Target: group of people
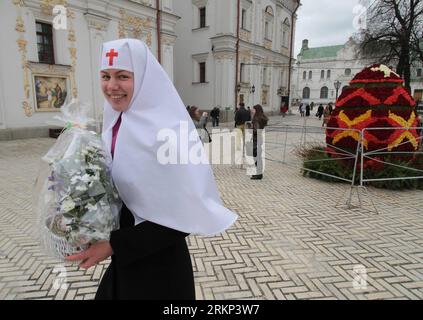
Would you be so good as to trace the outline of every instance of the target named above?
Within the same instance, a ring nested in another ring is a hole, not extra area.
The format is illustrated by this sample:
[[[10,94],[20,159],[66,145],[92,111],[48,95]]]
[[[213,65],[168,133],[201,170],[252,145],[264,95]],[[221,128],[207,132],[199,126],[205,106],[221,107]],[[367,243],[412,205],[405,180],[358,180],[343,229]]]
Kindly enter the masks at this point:
[[[263,178],[262,152],[262,140],[257,131],[264,129],[268,122],[268,118],[264,113],[262,106],[258,104],[250,108],[246,109],[244,103],[240,103],[235,112],[234,127],[238,129],[237,134],[236,145],[245,147],[246,143],[245,138],[245,129],[253,129],[251,145],[251,154],[254,158],[256,169],[256,174],[251,175],[251,179],[255,180],[259,180]],[[210,115],[206,112],[201,112],[199,108],[195,106],[187,106],[187,110],[197,130],[202,143],[210,143],[212,140],[211,136],[207,128],[207,122]],[[219,112],[219,108],[215,107],[210,113],[214,127],[218,122]]]
[[[333,105],[330,101],[330,103],[325,106],[325,107],[320,103],[317,110],[315,116],[318,117],[320,121],[323,117],[322,127],[327,125],[329,121],[331,115],[333,111]],[[308,104],[300,103],[299,108],[300,116],[303,117],[309,117],[314,108],[314,102],[311,102],[311,104]]]

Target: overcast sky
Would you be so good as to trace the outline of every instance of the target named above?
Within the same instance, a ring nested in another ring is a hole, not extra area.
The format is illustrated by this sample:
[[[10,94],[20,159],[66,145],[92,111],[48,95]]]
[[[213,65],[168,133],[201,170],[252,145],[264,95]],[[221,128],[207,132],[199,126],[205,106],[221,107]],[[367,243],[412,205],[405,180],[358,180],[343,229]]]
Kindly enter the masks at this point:
[[[301,0],[302,5],[297,12],[298,17],[295,38],[296,36],[295,47],[295,59],[300,50],[303,39],[309,39],[309,47],[314,47],[336,45],[345,43],[355,30],[353,26],[354,16],[358,15],[353,13],[353,9],[359,2],[359,0]]]

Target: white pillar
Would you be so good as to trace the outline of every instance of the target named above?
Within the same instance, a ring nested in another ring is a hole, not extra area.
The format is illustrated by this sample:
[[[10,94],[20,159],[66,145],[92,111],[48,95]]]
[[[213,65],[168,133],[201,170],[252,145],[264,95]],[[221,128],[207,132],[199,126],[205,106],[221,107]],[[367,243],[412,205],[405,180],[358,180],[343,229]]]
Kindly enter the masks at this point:
[[[106,34],[108,23],[107,19],[89,15],[85,15],[89,29],[90,61],[91,71],[90,69],[91,79],[90,78],[91,83],[92,93],[91,93],[93,108],[93,114],[96,121],[96,126],[98,133],[100,130],[102,121],[104,98],[101,88],[99,71],[100,67],[100,57],[102,45],[106,40]]]
[[[229,107],[234,108],[234,98],[235,100],[234,91],[235,71],[234,58],[224,55],[219,57],[215,57],[215,78],[217,79],[215,82],[215,88],[214,92],[215,96],[214,101],[216,101],[216,105],[220,105],[223,109]]]
[[[173,82],[174,72],[173,73],[174,68],[173,63],[173,45],[171,44],[163,44],[162,47],[162,63],[161,63],[163,68],[167,73],[172,82]]]

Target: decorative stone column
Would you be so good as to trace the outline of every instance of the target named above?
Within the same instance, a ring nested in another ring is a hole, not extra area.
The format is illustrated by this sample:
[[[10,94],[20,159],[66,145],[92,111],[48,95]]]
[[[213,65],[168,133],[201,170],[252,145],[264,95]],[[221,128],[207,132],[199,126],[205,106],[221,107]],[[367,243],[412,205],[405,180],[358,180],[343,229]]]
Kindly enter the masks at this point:
[[[234,108],[233,104],[235,91],[234,85],[235,85],[235,71],[234,53],[218,53],[214,55],[215,61],[215,78],[221,81],[215,81],[215,95],[214,100],[216,105],[220,105],[223,110],[228,107]]]
[[[15,29],[19,34],[17,42],[19,51],[21,55],[22,70],[23,70],[24,100],[22,103],[22,107],[26,116],[30,117],[33,113],[33,109],[29,101],[30,95],[30,85],[27,56],[27,42],[25,38],[25,34],[26,30],[22,16],[22,9],[24,6],[23,0],[12,0],[17,9],[17,15]]]
[[[110,20],[104,17],[87,13],[85,16],[89,31],[89,36],[90,54],[91,62],[90,64],[91,68],[90,72],[91,74],[92,101],[94,117],[96,120],[96,127],[98,132],[100,133],[103,114],[103,107],[104,99],[101,88],[100,82],[99,69],[100,52],[103,44],[106,40],[108,26]]]
[[[162,34],[162,53],[161,51],[162,59],[162,66],[167,73],[170,79],[173,81],[173,73],[174,69],[173,60],[173,53],[176,37],[174,36]]]

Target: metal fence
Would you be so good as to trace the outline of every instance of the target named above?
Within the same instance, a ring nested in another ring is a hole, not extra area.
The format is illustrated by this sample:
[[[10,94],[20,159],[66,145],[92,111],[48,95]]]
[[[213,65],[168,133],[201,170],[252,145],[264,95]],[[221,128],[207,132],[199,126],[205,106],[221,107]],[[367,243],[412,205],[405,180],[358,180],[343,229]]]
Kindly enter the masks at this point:
[[[352,207],[351,202],[353,192],[357,190],[357,195],[360,207],[362,205],[360,194],[360,190],[364,190],[368,193],[365,184],[372,182],[377,182],[397,180],[404,180],[423,179],[423,169],[411,167],[409,162],[398,163],[392,162],[392,159],[385,156],[389,155],[397,157],[401,156],[405,159],[411,159],[419,156],[423,156],[423,127],[414,127],[406,128],[402,127],[394,128],[366,128],[361,130],[349,128],[343,128],[321,127],[301,125],[291,125],[281,124],[267,127],[267,134],[274,137],[266,138],[267,149],[266,154],[266,160],[271,161],[276,161],[288,165],[294,165],[297,169],[299,163],[303,164],[299,168],[305,172],[310,172],[342,181],[350,183],[350,193],[347,202],[348,207]],[[376,130],[388,130],[401,131],[401,134],[397,134],[399,141],[395,146],[389,146],[376,150],[367,151],[365,146],[370,133]],[[350,173],[351,179],[317,170],[307,168],[308,163],[320,161],[340,161],[338,160],[350,161],[354,164],[351,168],[352,172]],[[370,161],[388,166],[397,167],[407,171],[409,175],[399,177],[391,176],[387,176],[376,178],[367,176],[367,170],[365,164]],[[355,135],[357,143],[353,151],[351,149],[347,150],[326,142],[326,130],[347,131],[346,135]],[[323,157],[314,159],[301,161],[296,157],[291,157],[300,147],[316,153],[321,152]],[[415,151],[393,151],[404,145],[411,143],[420,148]],[[370,200],[376,212],[379,212],[370,196]],[[326,147],[330,147],[330,157],[327,156],[328,152]],[[359,178],[357,176],[359,169]]]

